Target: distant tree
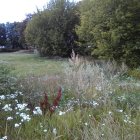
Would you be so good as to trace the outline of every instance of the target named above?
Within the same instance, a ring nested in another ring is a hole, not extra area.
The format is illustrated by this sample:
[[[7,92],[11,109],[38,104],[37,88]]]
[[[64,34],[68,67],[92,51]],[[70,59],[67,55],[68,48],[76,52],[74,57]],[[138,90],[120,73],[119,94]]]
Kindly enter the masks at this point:
[[[46,8],[42,11],[38,11],[38,13],[34,15],[32,19],[28,24],[25,33],[27,42],[31,45],[36,47],[39,51],[41,55],[53,55],[66,56],[70,54],[72,49],[74,49],[76,45],[74,41],[78,38],[77,37],[75,30],[75,26],[79,23],[79,18],[78,9],[75,3],[67,0],[51,0]]]
[[[81,26],[79,26],[77,32],[79,36],[80,42],[80,43],[84,46],[85,50],[90,46],[88,51],[94,56],[98,56],[99,58],[108,59],[114,59],[118,61],[119,62],[125,62],[128,66],[133,67],[137,67],[140,63],[139,59],[140,55],[140,4],[139,0],[83,0],[80,10],[81,12]]]
[[[27,47],[27,45],[25,39],[25,34],[24,32],[28,22],[31,20],[32,16],[32,14],[28,14],[26,17],[26,19],[21,22],[8,23],[7,22],[5,26],[6,30],[6,33],[7,45],[13,47],[11,48],[16,48],[23,49]]]
[[[19,35],[19,42],[21,45],[21,46],[23,49],[28,48],[25,38],[25,30],[28,23],[32,18],[33,14],[27,14],[25,19],[21,22],[19,22],[16,28],[17,28],[17,31]]]
[[[14,22],[15,23],[6,23],[6,31],[7,41],[7,45],[13,48],[19,48],[19,40],[18,42],[19,38],[19,33],[17,31],[16,27],[18,23]]]
[[[6,31],[5,24],[0,24],[0,46],[5,46],[6,44]]]

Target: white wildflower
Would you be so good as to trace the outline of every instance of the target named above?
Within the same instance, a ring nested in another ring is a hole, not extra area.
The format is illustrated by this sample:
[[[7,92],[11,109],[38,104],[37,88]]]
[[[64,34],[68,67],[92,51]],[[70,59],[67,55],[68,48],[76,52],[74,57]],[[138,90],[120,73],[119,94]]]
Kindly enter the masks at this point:
[[[11,104],[6,104],[2,109],[6,111],[12,111]]]
[[[15,94],[18,94],[18,91],[15,91]]]
[[[132,124],[136,124],[130,120],[130,115],[129,117],[126,113],[124,121],[126,123]]]
[[[111,114],[112,116],[112,112],[111,111],[108,112],[110,116]]]
[[[16,112],[16,115],[20,114],[20,112]]]
[[[28,111],[31,109],[27,108],[24,110]]]
[[[30,116],[24,113],[22,113],[19,115],[22,119],[21,120],[22,122],[26,121],[30,121],[31,117],[30,119]]]
[[[35,107],[34,112],[33,110],[33,114],[38,115],[42,115],[42,109],[41,111],[40,107]]]
[[[40,122],[40,127],[43,128],[42,122],[41,124]]]
[[[86,127],[88,124],[89,123],[85,123]]]
[[[15,129],[16,128],[20,126],[21,125],[16,123],[15,125]]]
[[[0,140],[7,140],[7,136],[3,136],[5,137],[1,137],[3,138],[1,139]]]
[[[15,102],[18,103],[18,101],[19,100],[15,99]]]
[[[1,95],[0,98],[1,100],[5,100],[6,97],[3,95]]]
[[[73,107],[70,108],[64,112],[68,112],[73,110]]]
[[[56,135],[57,133],[57,131],[55,127],[53,130],[53,134]]]
[[[121,109],[119,110],[118,108],[117,111],[118,112],[122,113],[124,111]]]
[[[7,136],[4,136],[3,139],[6,140],[7,140]]]
[[[47,132],[47,129],[42,130],[45,132]]]
[[[19,92],[19,95],[23,95],[23,93],[21,92]]]
[[[12,120],[14,118],[12,117],[7,117],[7,120]]]
[[[65,114],[65,112],[59,111],[59,114],[60,116]]]
[[[98,106],[99,105],[96,101],[92,101],[92,105],[94,106]]]
[[[19,109],[20,111],[25,109],[27,105],[28,104],[24,103],[22,104],[17,104],[17,107],[14,109]]]
[[[126,100],[125,96],[122,96],[118,97],[118,100],[121,101]]]
[[[13,99],[17,97],[17,94],[10,94],[8,95],[7,96],[8,99]]]

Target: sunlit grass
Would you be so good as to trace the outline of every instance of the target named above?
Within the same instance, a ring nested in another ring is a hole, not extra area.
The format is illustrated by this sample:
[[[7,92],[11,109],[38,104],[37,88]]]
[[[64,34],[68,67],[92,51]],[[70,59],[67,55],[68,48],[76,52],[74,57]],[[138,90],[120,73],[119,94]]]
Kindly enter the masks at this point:
[[[38,55],[33,54],[17,53],[0,53],[0,62],[7,63],[16,69],[13,71],[15,74],[24,76],[29,74],[40,75],[48,74],[53,75],[61,74],[62,72],[63,66],[62,64],[66,62],[61,60],[61,61],[54,59],[56,60],[43,58],[36,56]]]

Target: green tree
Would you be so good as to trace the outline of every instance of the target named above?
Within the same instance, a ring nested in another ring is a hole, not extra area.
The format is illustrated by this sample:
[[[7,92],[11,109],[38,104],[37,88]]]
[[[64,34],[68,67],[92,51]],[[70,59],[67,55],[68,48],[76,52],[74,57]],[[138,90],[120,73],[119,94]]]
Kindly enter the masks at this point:
[[[18,22],[15,28],[16,28],[17,36],[18,34],[18,40],[20,48],[24,49],[27,48],[28,48],[28,47],[25,40],[25,32],[24,32],[26,28],[27,24],[32,18],[32,14],[29,14],[25,16],[27,17],[21,22]]]
[[[34,15],[32,19],[28,24],[25,32],[25,36],[28,43],[29,44],[36,47],[39,51],[41,55],[53,55],[66,56],[70,54],[71,53],[71,49],[75,48],[75,41],[77,37],[75,30],[75,25],[79,23],[79,16],[76,4],[67,0],[51,0],[47,7],[43,11],[39,11]]]
[[[0,44],[1,46],[5,46],[6,44],[6,31],[5,24],[0,24]]]
[[[84,42],[85,47],[89,45],[86,44],[90,43],[91,45],[90,52],[92,56],[96,55],[100,58],[109,59],[114,59],[118,61],[119,62],[124,62],[129,66],[133,67],[137,67],[140,63],[139,59],[140,53],[140,4],[139,0],[83,0],[80,10],[81,12],[81,26],[79,26],[77,31],[79,36],[80,40]]]
[[[13,49],[16,48],[20,48],[19,38],[19,34],[17,30],[17,27],[19,23],[17,22],[11,23],[7,22],[9,23],[6,23],[6,33],[7,41],[7,45],[13,48]]]

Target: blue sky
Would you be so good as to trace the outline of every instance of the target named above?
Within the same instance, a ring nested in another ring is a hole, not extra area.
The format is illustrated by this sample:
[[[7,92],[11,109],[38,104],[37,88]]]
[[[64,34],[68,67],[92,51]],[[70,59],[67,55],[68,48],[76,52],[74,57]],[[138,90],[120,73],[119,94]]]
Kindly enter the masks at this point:
[[[22,21],[24,18],[25,20],[26,14],[30,13],[34,13],[35,12],[37,7],[40,9],[42,9],[44,5],[46,5],[49,0],[0,0],[0,23],[12,22],[17,21]],[[78,1],[80,0],[76,0],[74,1]]]

